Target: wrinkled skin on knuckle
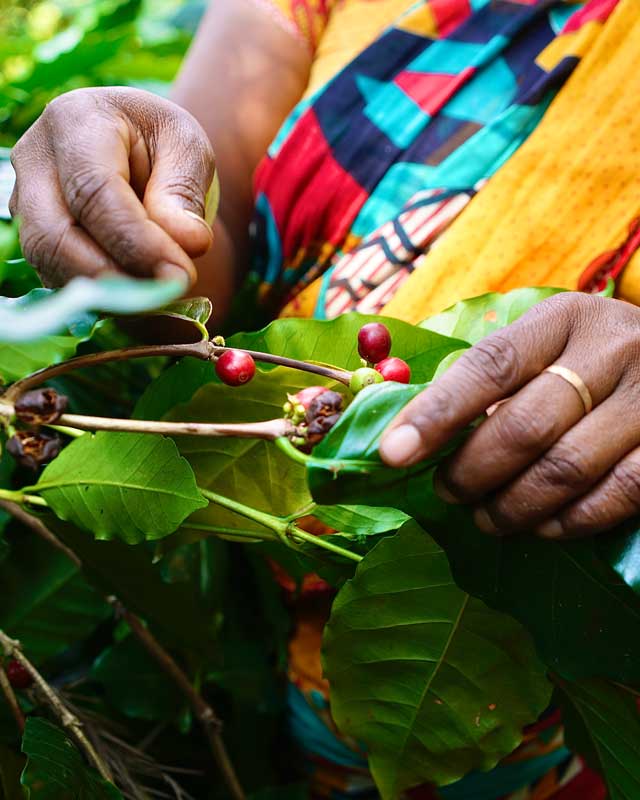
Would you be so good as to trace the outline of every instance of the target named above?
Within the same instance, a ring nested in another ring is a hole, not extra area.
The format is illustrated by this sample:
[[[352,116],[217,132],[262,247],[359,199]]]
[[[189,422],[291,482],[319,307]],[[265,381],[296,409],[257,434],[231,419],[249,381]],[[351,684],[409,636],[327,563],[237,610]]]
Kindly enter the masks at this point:
[[[510,451],[538,453],[541,443],[549,441],[552,435],[553,429],[552,420],[546,415],[535,410],[517,407],[509,408],[508,403],[494,415],[493,420],[496,430],[496,436],[505,450]]]
[[[68,228],[64,227],[56,228],[44,228],[36,223],[28,223],[20,228],[20,238],[21,246],[25,259],[36,268],[46,286],[56,286],[60,284],[61,257]]]
[[[542,491],[549,486],[567,490],[573,494],[584,491],[589,488],[594,479],[593,466],[589,460],[588,455],[572,447],[558,445],[551,450],[533,467],[536,483],[540,485]]]
[[[506,394],[518,383],[521,369],[521,357],[512,342],[504,335],[494,334],[481,341],[463,355],[460,360],[477,381],[484,382],[489,381],[501,392]]]
[[[616,490],[625,501],[625,507],[631,507],[635,513],[640,508],[640,462],[629,460],[621,462],[614,466],[611,475],[615,483]]]
[[[62,187],[71,214],[81,223],[90,225],[97,222],[101,216],[109,212],[104,203],[104,199],[110,183],[115,176],[97,169],[90,163],[71,172]]]

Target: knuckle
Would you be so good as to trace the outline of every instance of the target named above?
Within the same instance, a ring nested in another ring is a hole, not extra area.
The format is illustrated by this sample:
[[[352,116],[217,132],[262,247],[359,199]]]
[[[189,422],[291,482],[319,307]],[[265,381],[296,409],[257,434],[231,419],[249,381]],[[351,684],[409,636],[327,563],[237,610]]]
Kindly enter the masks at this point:
[[[57,263],[66,233],[65,229],[55,230],[35,225],[27,225],[22,227],[20,234],[21,247],[27,261],[40,269],[50,267]]]
[[[100,207],[113,176],[99,172],[91,166],[72,171],[66,180],[63,189],[69,209],[74,217],[82,222],[91,221],[100,211]]]
[[[494,417],[494,423],[497,427],[497,435],[505,447],[512,451],[538,452],[543,444],[548,440],[550,432],[550,426],[544,415],[538,414],[516,406],[511,409],[508,404],[498,410]]]
[[[630,460],[625,462],[620,462],[612,469],[612,476],[618,489],[626,501],[634,508],[640,507],[640,463]]]
[[[18,214],[19,205],[18,198],[18,194],[17,187],[14,187],[8,203],[9,211],[11,216],[15,218]]]
[[[592,482],[592,470],[586,457],[575,448],[557,446],[546,454],[540,462],[537,470],[538,476],[542,478],[545,484],[568,489],[573,492],[579,492],[589,487]]]
[[[507,337],[500,335],[493,335],[481,341],[461,357],[461,361],[465,359],[465,366],[473,372],[482,380],[488,380],[492,383],[502,392],[509,392],[518,382],[520,371],[520,356],[514,345]]]
[[[202,216],[204,215],[204,189],[195,175],[187,173],[179,175],[175,175],[164,180],[161,188],[172,195],[180,198],[187,208],[194,211]]]

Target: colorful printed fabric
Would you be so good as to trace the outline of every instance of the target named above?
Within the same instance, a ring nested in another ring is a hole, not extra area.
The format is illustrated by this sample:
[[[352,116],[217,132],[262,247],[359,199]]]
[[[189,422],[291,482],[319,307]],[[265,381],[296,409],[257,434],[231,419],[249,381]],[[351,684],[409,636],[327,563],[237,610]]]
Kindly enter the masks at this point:
[[[555,1],[475,0],[473,12],[469,0],[423,1],[354,60],[311,100],[303,101],[285,123],[255,175],[256,198],[254,279],[259,285],[260,301],[273,311],[335,265],[340,257],[397,215],[417,191],[473,192],[478,182],[491,176],[533,131],[553,97],[578,62],[586,44],[575,32],[588,30],[590,41],[597,36],[589,25],[591,19],[580,6]],[[314,288],[315,296],[293,306],[290,313],[325,313],[319,287]],[[435,16],[446,35],[438,40],[419,32],[430,27]]]
[[[488,179],[513,156],[537,127],[549,105],[581,59],[597,42],[601,28],[618,0],[593,0],[569,4],[556,0],[422,0],[344,68],[327,86],[301,102],[285,123],[255,175],[256,209],[252,230],[254,241],[253,284],[267,317],[277,311],[298,316],[331,317],[350,309],[377,310],[421,272],[419,267],[441,249],[440,234],[459,220],[475,195],[484,196]],[[290,713],[293,732],[308,756],[315,796],[329,798],[376,798],[362,747],[339,736],[330,717],[319,657],[322,619],[300,619],[290,649]],[[427,786],[410,795],[413,800],[604,800],[603,784],[564,748],[560,723],[554,717],[529,730],[521,748],[491,773],[478,773],[437,792]],[[607,255],[618,265],[624,257],[623,249]]]

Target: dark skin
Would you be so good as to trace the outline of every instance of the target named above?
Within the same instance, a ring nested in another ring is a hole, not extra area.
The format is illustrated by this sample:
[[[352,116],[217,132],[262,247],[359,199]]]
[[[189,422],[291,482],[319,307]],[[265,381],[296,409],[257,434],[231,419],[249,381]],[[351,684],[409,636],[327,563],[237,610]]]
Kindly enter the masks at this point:
[[[210,7],[175,87],[172,102],[135,90],[119,88],[78,90],[56,99],[17,144],[12,154],[18,182],[11,203],[12,213],[22,218],[21,240],[27,259],[37,267],[46,285],[61,285],[75,276],[114,272],[185,280],[192,293],[210,295],[220,320],[247,268],[253,172],[286,116],[304,94],[311,65],[310,53],[249,0],[219,0]],[[471,349],[396,418],[382,439],[381,456],[392,466],[405,466],[431,455],[455,433],[499,401],[505,400],[438,472],[437,489],[446,501],[472,504],[479,527],[490,534],[509,534],[528,529],[551,539],[604,532],[640,511],[640,310],[620,301],[570,293],[546,300],[514,324],[492,335]],[[593,396],[594,410],[587,416],[576,388],[558,376],[541,372],[553,363],[568,367],[580,376]],[[205,198],[216,168],[221,184],[221,207],[212,227],[205,219]]]

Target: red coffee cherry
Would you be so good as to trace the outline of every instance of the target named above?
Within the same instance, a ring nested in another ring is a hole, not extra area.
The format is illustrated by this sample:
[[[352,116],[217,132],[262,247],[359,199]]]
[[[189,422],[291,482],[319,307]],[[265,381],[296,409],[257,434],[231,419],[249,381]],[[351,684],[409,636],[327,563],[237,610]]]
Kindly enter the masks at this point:
[[[380,323],[368,323],[361,328],[358,334],[358,352],[362,358],[371,363],[375,364],[387,358],[391,349],[391,337],[389,331],[386,326]]]
[[[11,659],[6,666],[6,672],[8,680],[13,688],[19,690],[24,690],[30,688],[33,683],[33,679],[31,675],[25,667],[15,659]]]
[[[216,372],[219,378],[226,384],[230,386],[240,386],[250,381],[254,376],[256,370],[256,366],[253,358],[248,353],[238,350],[231,349],[225,352],[220,356],[215,365]]]
[[[384,359],[384,360],[376,364],[375,368],[383,377],[385,381],[391,381],[408,384],[411,378],[411,370],[408,364],[402,359],[394,357]]]

